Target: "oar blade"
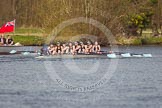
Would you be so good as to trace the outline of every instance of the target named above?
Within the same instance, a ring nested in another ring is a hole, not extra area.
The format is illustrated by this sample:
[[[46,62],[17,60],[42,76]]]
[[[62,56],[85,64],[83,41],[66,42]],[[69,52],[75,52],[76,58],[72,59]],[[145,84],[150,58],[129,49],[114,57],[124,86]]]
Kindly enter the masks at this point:
[[[30,54],[30,52],[23,52],[22,55],[26,56]]]
[[[107,57],[111,59],[113,59],[117,58],[116,54],[107,54]]]
[[[139,54],[136,54],[131,56],[135,57],[143,57],[143,56]]]
[[[152,54],[143,54],[143,57],[152,58],[153,57]]]
[[[128,58],[131,57],[131,54],[129,53],[125,53],[120,55],[123,57],[124,57]]]
[[[8,53],[13,54],[14,54],[18,51],[15,50],[12,50]]]

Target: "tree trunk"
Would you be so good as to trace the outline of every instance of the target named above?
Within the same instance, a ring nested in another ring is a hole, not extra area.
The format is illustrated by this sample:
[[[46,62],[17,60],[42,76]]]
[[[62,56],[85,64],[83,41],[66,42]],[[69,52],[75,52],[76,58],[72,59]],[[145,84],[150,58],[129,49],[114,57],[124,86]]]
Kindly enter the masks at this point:
[[[162,24],[160,24],[161,35],[162,37]]]
[[[153,24],[152,31],[153,35],[152,33],[152,36],[158,36],[159,35],[158,28],[157,24]]]
[[[143,28],[140,28],[140,36],[142,36],[143,30]]]

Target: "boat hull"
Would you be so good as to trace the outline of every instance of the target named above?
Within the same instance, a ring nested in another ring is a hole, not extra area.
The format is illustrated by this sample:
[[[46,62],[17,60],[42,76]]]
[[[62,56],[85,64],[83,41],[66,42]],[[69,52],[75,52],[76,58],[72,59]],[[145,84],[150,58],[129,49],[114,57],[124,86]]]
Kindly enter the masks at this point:
[[[76,58],[107,58],[107,56],[103,55],[88,55],[84,54],[86,55],[61,55],[47,56],[39,56],[35,58],[40,59],[65,59],[68,58],[66,59],[71,58],[69,59],[73,58],[75,59]]]
[[[72,59],[79,58],[106,58],[113,59],[128,58],[152,58],[152,55],[150,54],[137,55],[127,56],[112,54],[89,54],[91,55],[83,54],[80,54],[76,55],[60,55],[46,56],[39,56],[35,58],[40,59],[64,59],[68,58]]]

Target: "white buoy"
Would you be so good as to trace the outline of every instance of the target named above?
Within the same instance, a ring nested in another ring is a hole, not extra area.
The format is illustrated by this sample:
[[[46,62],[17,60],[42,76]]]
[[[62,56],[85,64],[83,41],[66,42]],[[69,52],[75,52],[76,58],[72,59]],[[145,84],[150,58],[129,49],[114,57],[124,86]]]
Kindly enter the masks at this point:
[[[117,58],[116,54],[112,53],[114,54],[107,54],[107,57],[113,59]]]

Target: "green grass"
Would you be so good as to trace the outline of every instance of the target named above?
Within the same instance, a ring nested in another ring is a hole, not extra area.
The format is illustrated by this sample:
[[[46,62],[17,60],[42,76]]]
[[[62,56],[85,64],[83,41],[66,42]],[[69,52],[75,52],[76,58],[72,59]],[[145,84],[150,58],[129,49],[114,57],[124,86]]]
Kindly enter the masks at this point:
[[[22,35],[24,36],[18,35],[14,35],[16,36],[12,36],[13,39],[15,43],[19,42],[20,43],[23,45],[28,46],[40,46],[46,43],[47,38],[46,37],[34,36],[26,36]],[[69,41],[68,37],[59,37],[55,38],[56,39],[52,42],[55,43],[59,42],[64,43],[69,42],[68,39]],[[49,43],[51,41],[50,39]]]
[[[133,40],[131,44],[132,45],[142,45],[143,44],[140,38],[137,38]]]
[[[141,38],[141,40],[142,44],[146,45],[151,44],[162,44],[162,37],[148,37],[144,38]]]
[[[162,37],[157,37],[147,36],[145,37],[133,37],[129,38],[123,37],[118,37],[117,40],[118,44],[121,45],[149,45],[158,44],[162,44]]]
[[[117,44],[120,45],[145,45],[158,44],[162,44],[162,37],[130,37],[132,38],[120,37],[119,39],[119,37],[115,40],[117,40]],[[35,36],[25,36],[15,35],[17,36],[13,36],[14,42],[17,43],[15,42],[19,42],[23,45],[28,46],[33,46],[37,45],[39,46],[44,44],[46,39],[46,38]],[[52,42],[55,43],[58,41],[62,43],[69,42],[67,39],[68,38],[59,37],[61,38],[57,38]]]
[[[44,44],[44,38],[36,36],[23,36],[15,35],[17,36],[13,36],[13,39],[15,43],[19,42],[20,43],[23,45],[28,46],[37,46],[38,45],[39,46]]]
[[[39,28],[26,28],[20,27],[22,28],[16,28],[15,30],[15,34],[20,33],[20,34],[23,33],[23,34],[30,33],[43,33],[43,30]]]
[[[46,42],[47,38],[44,36],[43,38],[43,33],[44,33],[42,29],[36,28],[16,28],[15,33],[13,36],[14,42],[19,42],[23,45],[32,46],[38,45],[42,45]],[[162,44],[162,37],[152,37],[151,34],[146,31],[141,37],[137,37],[133,36],[130,38],[129,38],[122,36],[116,38],[117,44],[122,45],[141,45],[158,44]],[[65,34],[60,36],[57,36],[54,41],[55,44],[58,41],[62,43],[68,42],[72,40],[70,39],[73,39],[73,37],[71,37],[75,35],[72,35],[68,32],[65,33],[67,33],[65,37]],[[105,45],[105,43],[103,42],[100,43],[103,45]],[[150,32],[150,30],[148,30],[148,32]],[[76,41],[75,38],[74,40]]]
[[[122,45],[141,45],[142,43],[140,38],[134,37],[129,38],[121,36],[122,37],[117,37],[116,40],[117,40],[117,44]]]

